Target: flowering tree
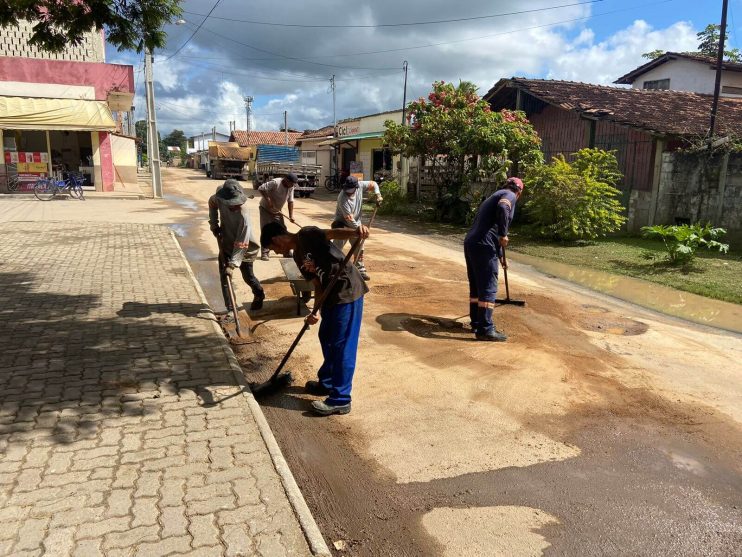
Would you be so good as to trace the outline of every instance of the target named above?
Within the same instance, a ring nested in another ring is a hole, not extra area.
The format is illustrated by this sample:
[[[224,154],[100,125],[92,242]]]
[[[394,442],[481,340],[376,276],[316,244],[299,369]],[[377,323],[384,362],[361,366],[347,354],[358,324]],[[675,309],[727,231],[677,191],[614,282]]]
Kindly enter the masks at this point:
[[[471,182],[488,181],[501,184],[515,163],[520,170],[541,163],[540,139],[522,112],[508,111],[492,112],[488,103],[478,96],[476,85],[462,80],[458,86],[440,81],[433,84],[433,89],[426,99],[421,98],[409,104],[407,115],[407,126],[391,121],[385,121],[384,143],[393,151],[408,157],[422,157],[427,164],[433,167],[433,176],[439,186],[438,206],[441,212],[459,206],[448,215],[454,220],[461,220],[462,209],[465,204],[464,218],[469,212],[467,207],[478,206],[477,201],[488,192],[471,192]]]

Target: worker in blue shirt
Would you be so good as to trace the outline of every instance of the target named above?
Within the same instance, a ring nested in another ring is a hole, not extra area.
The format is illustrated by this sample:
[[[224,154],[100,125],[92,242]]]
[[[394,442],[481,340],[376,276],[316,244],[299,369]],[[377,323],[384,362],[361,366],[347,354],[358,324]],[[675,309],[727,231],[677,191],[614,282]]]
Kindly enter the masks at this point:
[[[497,191],[484,201],[476,213],[472,226],[464,239],[464,249],[470,293],[469,301],[471,325],[477,340],[488,341],[505,341],[508,336],[496,330],[492,317],[498,285],[498,259],[502,248],[508,245],[508,230],[514,216],[516,203],[524,188],[523,182],[518,177],[511,177],[506,181],[503,189]]]

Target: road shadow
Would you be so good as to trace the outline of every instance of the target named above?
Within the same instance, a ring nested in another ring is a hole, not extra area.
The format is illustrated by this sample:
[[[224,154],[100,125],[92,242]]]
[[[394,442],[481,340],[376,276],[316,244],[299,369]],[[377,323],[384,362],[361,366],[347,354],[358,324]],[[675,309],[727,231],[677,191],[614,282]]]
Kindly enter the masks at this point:
[[[397,313],[388,313],[377,316],[376,321],[381,325],[382,331],[399,332],[406,331],[419,337],[428,339],[451,340],[472,340],[472,330],[463,323],[454,319],[419,314]]]
[[[146,416],[159,411],[164,398],[200,405],[199,399],[217,405],[222,394],[234,392],[235,380],[211,329],[193,325],[194,317],[213,320],[204,304],[149,304],[126,300],[118,312],[96,294],[69,294],[54,292],[66,286],[54,277],[28,272],[8,271],[6,266],[0,266],[0,326],[4,332],[0,337],[0,439],[7,440],[7,446],[68,444],[87,439],[95,439],[102,433],[104,420]]]

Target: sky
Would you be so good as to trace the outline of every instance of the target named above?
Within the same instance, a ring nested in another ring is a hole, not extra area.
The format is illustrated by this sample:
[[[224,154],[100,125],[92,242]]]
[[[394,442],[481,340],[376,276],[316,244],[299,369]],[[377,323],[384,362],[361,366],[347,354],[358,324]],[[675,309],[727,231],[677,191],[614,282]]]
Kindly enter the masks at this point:
[[[340,119],[401,108],[403,101],[403,62],[408,61],[407,101],[428,94],[432,81],[473,81],[483,95],[499,78],[517,76],[608,84],[643,62],[642,53],[658,49],[670,51],[696,50],[696,32],[720,20],[722,0],[462,0],[441,3],[428,0],[291,0],[280,2],[273,0],[187,0],[182,3],[184,24],[167,26],[167,47],[155,53],[154,73],[156,108],[161,136],[179,128],[189,136],[216,130],[228,134],[230,121],[236,121],[237,130],[247,127],[243,96],[254,96],[251,130],[279,130],[287,111],[289,129],[316,129],[334,122],[330,77],[336,75],[335,116]],[[144,119],[143,55],[107,47],[107,62],[134,65],[136,88],[136,119]],[[742,0],[730,0],[728,26],[731,45],[742,48]],[[453,19],[461,20],[422,25],[418,23]]]

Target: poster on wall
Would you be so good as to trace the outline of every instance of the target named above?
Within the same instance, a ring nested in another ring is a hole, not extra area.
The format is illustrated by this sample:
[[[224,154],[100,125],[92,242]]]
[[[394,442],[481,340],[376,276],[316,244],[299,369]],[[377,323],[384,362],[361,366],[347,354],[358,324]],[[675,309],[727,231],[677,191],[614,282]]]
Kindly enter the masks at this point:
[[[363,165],[361,161],[350,161],[349,166],[349,170],[351,174],[363,173]]]

